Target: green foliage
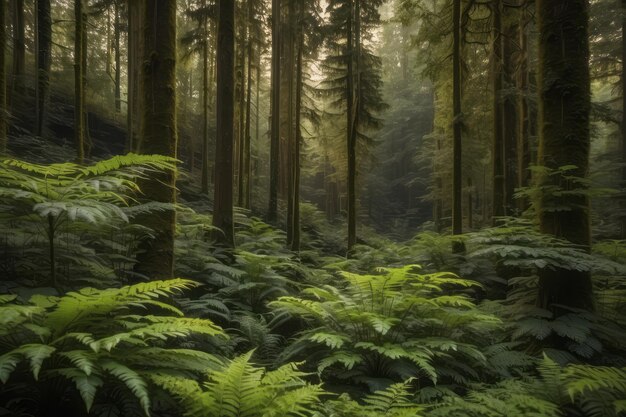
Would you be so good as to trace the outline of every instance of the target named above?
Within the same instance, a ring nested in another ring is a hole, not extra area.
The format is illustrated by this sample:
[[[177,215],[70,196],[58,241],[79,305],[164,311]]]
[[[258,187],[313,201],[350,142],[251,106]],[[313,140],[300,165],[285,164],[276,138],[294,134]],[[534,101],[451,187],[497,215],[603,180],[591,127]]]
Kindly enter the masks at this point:
[[[616,368],[585,365],[571,365],[565,368],[564,375],[566,382],[566,389],[572,400],[577,400],[581,402],[581,406],[589,415],[596,416],[603,416],[616,415],[620,413],[626,412],[626,368]],[[614,409],[607,408],[607,404],[613,404]]]
[[[252,417],[311,416],[319,404],[319,397],[324,393],[320,385],[312,385],[305,381],[307,374],[297,370],[297,364],[289,363],[273,371],[267,371],[251,364],[252,351],[236,358],[218,369],[209,372],[207,381],[201,385],[190,381],[165,375],[156,375],[152,377],[153,381],[179,398],[184,407],[184,413],[189,416],[208,415],[218,417]]]
[[[488,342],[490,331],[499,323],[498,319],[481,311],[464,292],[479,286],[475,282],[461,279],[450,273],[418,274],[419,266],[410,265],[400,268],[379,268],[379,275],[362,275],[346,272],[339,273],[343,282],[336,286],[327,285],[303,290],[307,298],[283,297],[269,304],[280,313],[287,313],[304,321],[307,327],[284,354],[288,358],[305,350],[310,361],[318,364],[318,373],[354,382],[368,384],[373,391],[409,377],[419,378],[421,384],[441,380],[464,384],[477,376],[477,370],[485,365],[486,359],[476,344]]]
[[[213,356],[198,350],[172,347],[176,339],[188,340],[193,334],[207,337],[224,336],[223,330],[209,320],[186,318],[175,306],[160,299],[194,287],[197,283],[187,280],[175,279],[167,281],[155,281],[125,287],[102,290],[87,288],[58,297],[33,296],[26,304],[18,303],[14,297],[2,296],[0,308],[0,345],[2,349],[0,357],[0,398],[4,401],[16,396],[15,388],[25,399],[13,402],[15,414],[29,412],[37,414],[49,407],[63,407],[78,394],[84,403],[87,413],[112,392],[122,390],[125,397],[134,399],[138,409],[149,415],[152,402],[149,384],[151,374],[166,372],[190,378],[216,365],[217,359]],[[57,396],[50,398],[45,394],[52,390]],[[33,408],[20,409],[24,405]]]
[[[347,394],[343,394],[336,400],[325,402],[323,412],[316,414],[316,416],[333,417],[376,417],[380,416],[395,417],[419,417],[424,415],[425,407],[414,403],[411,399],[410,389],[411,387],[411,380],[407,380],[406,382],[393,384],[383,390],[377,391],[364,397],[361,404],[351,400]]]
[[[139,238],[150,231],[130,223],[134,217],[146,212],[173,209],[170,205],[151,202],[139,204],[140,191],[137,181],[157,171],[175,169],[175,160],[163,156],[127,154],[86,166],[69,163],[42,165],[11,159],[0,161],[0,218],[2,241],[11,263],[10,273],[24,285],[36,286],[47,285],[62,289],[78,282],[95,286],[113,285],[118,276],[129,270],[134,262],[131,256]]]

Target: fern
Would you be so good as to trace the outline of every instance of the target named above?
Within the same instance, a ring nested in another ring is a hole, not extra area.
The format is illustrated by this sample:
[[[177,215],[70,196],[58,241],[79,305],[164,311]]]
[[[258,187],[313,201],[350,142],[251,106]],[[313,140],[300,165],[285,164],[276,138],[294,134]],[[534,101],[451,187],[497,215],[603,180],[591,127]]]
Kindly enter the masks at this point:
[[[138,214],[159,210],[172,210],[176,207],[156,203],[138,204],[141,192],[136,181],[157,171],[175,169],[175,159],[154,155],[136,155],[131,154],[116,157],[87,166],[68,163],[43,165],[10,159],[0,161],[0,233],[7,255],[16,260],[12,272],[17,280],[23,275],[34,276],[32,286],[49,285],[61,290],[70,287],[70,278],[79,282],[84,275],[83,285],[91,279],[91,286],[99,282],[101,286],[115,284],[123,271],[130,269],[135,260],[125,255],[134,251],[140,239],[144,238],[149,231],[145,229],[129,227],[130,219]],[[27,280],[20,280],[22,285]]]
[[[156,384],[178,396],[185,407],[185,414],[190,416],[201,415],[209,415],[217,417],[248,417],[311,416],[319,405],[319,397],[324,393],[320,386],[307,383],[303,378],[306,374],[298,370],[295,364],[287,364],[274,371],[266,371],[251,364],[252,351],[234,359],[221,368],[208,372],[208,380],[204,383],[202,388],[179,379],[160,375],[153,379]]]
[[[208,320],[182,317],[180,311],[162,299],[196,286],[196,282],[180,279],[156,281],[118,288],[102,290],[87,288],[58,297],[33,296],[28,305],[20,305],[13,297],[2,296],[1,311],[14,312],[4,316],[0,329],[0,344],[3,348],[0,357],[0,399],[11,395],[13,376],[18,369],[28,369],[32,375],[31,390],[36,392],[40,384],[59,384],[59,378],[69,384],[57,386],[68,394],[74,387],[82,398],[88,412],[99,399],[98,392],[115,390],[124,387],[135,399],[145,414],[149,414],[151,403],[149,384],[151,374],[168,370],[184,374],[190,379],[218,366],[222,363],[212,355],[191,349],[175,348],[175,341],[195,335],[213,338],[224,336],[223,330]],[[25,383],[21,372],[15,379],[15,384]],[[162,315],[145,314],[145,309],[162,312]],[[144,314],[133,314],[137,309]]]
[[[440,361],[460,376],[459,381],[477,376],[473,368],[482,368],[486,363],[486,358],[475,344],[480,343],[499,322],[494,316],[484,313],[463,293],[455,294],[451,290],[464,291],[479,286],[475,282],[461,279],[450,273],[418,274],[419,266],[409,265],[397,268],[379,268],[379,275],[364,275],[346,272],[339,273],[344,285],[307,288],[302,291],[308,298],[284,296],[269,304],[280,314],[287,313],[303,319],[309,325],[282,356],[287,359],[306,351],[310,360],[318,363],[318,372],[328,376],[368,383],[372,389],[387,385],[383,381],[402,380],[412,376],[435,384],[443,374],[438,365]]]

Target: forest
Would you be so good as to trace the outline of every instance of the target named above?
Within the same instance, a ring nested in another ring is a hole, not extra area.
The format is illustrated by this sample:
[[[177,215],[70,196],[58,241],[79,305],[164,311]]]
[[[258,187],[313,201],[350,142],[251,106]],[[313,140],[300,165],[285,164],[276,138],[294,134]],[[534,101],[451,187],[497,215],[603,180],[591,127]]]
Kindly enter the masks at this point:
[[[626,47],[626,0],[0,0],[0,416],[15,417],[611,417],[626,416]]]

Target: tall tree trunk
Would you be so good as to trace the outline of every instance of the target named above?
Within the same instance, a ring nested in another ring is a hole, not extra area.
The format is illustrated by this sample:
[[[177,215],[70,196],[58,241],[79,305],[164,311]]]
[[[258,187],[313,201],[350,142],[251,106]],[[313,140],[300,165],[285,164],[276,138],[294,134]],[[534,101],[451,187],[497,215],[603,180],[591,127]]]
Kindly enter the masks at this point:
[[[141,89],[140,74],[142,55],[142,20],[141,1],[127,0],[126,2],[128,17],[128,57],[127,62],[128,70],[127,85],[127,150],[131,152],[140,152],[141,142],[139,135],[141,117],[140,112],[142,105],[143,95]]]
[[[279,158],[280,136],[280,51],[280,28],[281,0],[272,0],[272,52],[271,75],[271,121],[270,166],[269,203],[267,218],[268,222],[273,222],[277,221],[278,203]]]
[[[13,26],[13,67],[12,71],[13,85],[13,91],[23,95],[24,89],[25,61],[25,34],[24,11],[24,0],[12,0]]]
[[[292,227],[293,231],[291,245],[291,250],[298,252],[300,248],[300,173],[301,143],[302,139],[301,118],[302,93],[303,85],[303,68],[304,38],[304,28],[302,27],[303,11],[304,5],[300,4],[300,9],[298,38],[296,68],[296,86],[295,109],[295,135],[293,177],[293,208]]]
[[[37,0],[36,27],[37,31],[36,42],[36,61],[37,74],[36,97],[36,135],[41,136],[45,125],[46,109],[49,91],[49,75],[51,63],[51,44],[52,40],[51,23],[51,15],[50,0]]]
[[[621,134],[621,153],[623,167],[622,168],[622,183],[621,188],[622,190],[626,189],[626,0],[622,0],[621,4],[622,22],[622,70],[621,74],[622,88],[622,111]],[[626,240],[626,214],[623,214],[621,221],[621,238]],[[626,211],[626,196],[622,196],[622,209]]]
[[[5,23],[6,9],[6,0],[0,0],[0,157],[6,155],[7,141],[7,111],[6,88],[6,70],[5,66],[6,56],[5,57],[6,49],[6,27]]]
[[[114,43],[115,77],[114,95],[115,101],[115,109],[116,113],[121,113],[121,64],[120,41],[120,13],[118,0],[116,0],[114,4]]]
[[[536,0],[536,15],[539,32],[538,86],[539,96],[539,161],[541,165],[553,170],[566,165],[576,166],[567,174],[586,178],[588,171],[590,140],[590,89],[588,27],[588,0]],[[558,197],[548,194],[542,195],[538,208],[541,231],[567,240],[589,250],[591,237],[589,203],[581,185],[560,175],[545,175],[539,181],[540,186],[555,186],[571,192]],[[540,271],[538,298],[538,305],[559,314],[566,312],[560,306],[588,309],[593,309],[591,277],[588,272],[560,269],[548,270]],[[564,205],[569,210],[561,210]]]
[[[251,167],[251,114],[252,92],[253,50],[253,40],[251,23],[249,23],[247,51],[247,85],[244,138],[244,155],[242,171],[243,177],[242,198],[243,202],[242,207],[249,209],[251,205],[250,202],[250,189]],[[252,2],[249,2],[249,10],[248,14],[250,22],[254,19],[254,11],[252,7]],[[258,83],[258,79],[255,81]]]
[[[530,174],[528,169],[530,164],[530,151],[529,147],[530,133],[530,117],[529,104],[527,98],[529,94],[528,46],[528,37],[526,25],[526,19],[525,12],[521,17],[518,29],[520,50],[517,74],[517,82],[518,100],[517,105],[518,113],[517,120],[518,124],[517,143],[517,188],[527,187],[530,182]],[[517,201],[517,209],[520,213],[526,210],[528,206],[528,201],[520,197]]]
[[[502,0],[495,0],[492,5],[492,37],[491,68],[493,88],[493,101],[492,105],[493,119],[493,132],[492,155],[493,177],[492,216],[494,226],[497,222],[497,218],[506,215],[505,206],[506,195],[505,188],[505,174],[504,141],[502,93],[503,84],[502,57],[502,25],[501,20],[502,4]]]
[[[83,60],[84,48],[85,14],[83,0],[75,0],[75,8],[74,12],[75,20],[75,34],[74,57],[74,71],[75,81],[74,86],[75,90],[74,99],[74,125],[75,143],[77,151],[77,162],[83,165],[85,158],[85,137],[84,96],[85,82]]]
[[[514,23],[508,23],[503,38],[503,75],[504,87],[507,92],[502,98],[503,114],[504,165],[503,169],[504,173],[504,189],[505,193],[504,206],[505,215],[510,216],[514,214],[516,202],[514,197],[517,180],[516,176],[517,172],[517,115],[518,117],[516,97],[509,92],[515,89],[516,69],[515,55],[519,47],[516,39],[518,31],[518,25]]]
[[[248,8],[246,8],[246,12],[243,20],[242,31],[239,55],[240,67],[238,106],[238,139],[237,188],[237,206],[244,207],[244,189],[245,169],[244,165],[245,155],[245,144],[246,140],[245,133],[245,108],[247,89],[246,85],[247,79],[247,70],[246,66],[247,56],[248,30],[249,24]]]
[[[354,0],[348,0],[350,10],[346,25],[347,51],[346,97],[347,105],[346,118],[347,116],[347,177],[347,205],[348,239],[347,246],[349,252],[356,242],[356,136],[357,138],[356,129],[357,127],[356,120],[358,112],[356,105],[357,97],[355,89],[355,55],[359,53],[355,47],[355,29],[357,16],[355,12]]]
[[[453,5],[453,118],[453,190],[452,231],[453,235],[458,235],[462,234],[463,224],[462,199],[462,141],[461,130],[462,126],[461,87],[461,0],[454,0]],[[454,250],[459,251],[463,250],[462,245],[455,244]]]
[[[204,36],[202,46],[202,77],[203,81],[202,104],[203,125],[202,134],[202,165],[201,192],[208,195],[209,191],[210,176],[209,169],[209,139],[208,135],[209,119],[208,105],[209,97],[209,59],[208,18],[205,13],[203,20]],[[207,5],[206,0],[203,0],[203,8],[206,9]]]
[[[215,187],[214,202],[213,225],[221,230],[215,234],[216,241],[228,247],[234,247],[233,202],[233,146],[234,134],[233,130],[234,114],[234,42],[235,38],[234,29],[234,0],[220,0],[219,7],[219,18],[217,48],[217,125]]]
[[[291,245],[293,238],[293,216],[294,204],[293,200],[294,194],[293,181],[295,129],[294,122],[294,91],[295,93],[294,78],[295,74],[294,67],[295,62],[294,58],[295,50],[295,5],[293,1],[289,1],[288,6],[288,13],[285,25],[287,29],[283,39],[285,43],[284,58],[284,67],[283,78],[286,82],[286,89],[284,90],[284,111],[285,115],[283,123],[284,134],[280,136],[285,138],[284,167],[283,183],[286,191],[287,211],[287,220],[286,224],[287,240],[287,244]]]
[[[176,3],[169,0],[154,0],[142,2],[141,60],[143,64],[140,79],[143,98],[141,109],[141,151],[145,154],[158,154],[173,157],[177,157],[176,82]],[[151,279],[167,279],[173,276],[176,213],[174,209],[146,214],[140,220],[142,224],[153,230],[154,238],[142,242],[136,270]],[[176,203],[176,173],[171,171],[152,175],[140,184],[146,199],[164,203]]]

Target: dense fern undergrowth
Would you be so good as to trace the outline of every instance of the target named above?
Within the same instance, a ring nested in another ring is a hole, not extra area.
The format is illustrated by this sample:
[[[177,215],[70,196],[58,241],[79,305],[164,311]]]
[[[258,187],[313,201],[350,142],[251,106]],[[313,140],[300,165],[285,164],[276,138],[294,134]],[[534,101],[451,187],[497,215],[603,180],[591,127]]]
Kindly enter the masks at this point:
[[[626,247],[623,241],[600,241],[591,255],[537,232],[533,224],[515,218],[500,226],[465,235],[465,254],[451,253],[452,237],[424,231],[402,244],[367,231],[350,257],[338,255],[344,243],[338,225],[329,223],[312,205],[302,204],[303,244],[298,254],[285,249],[285,235],[248,212],[237,211],[237,249],[231,253],[213,244],[209,202],[202,200],[172,206],[143,200],[137,181],[159,170],[172,169],[176,161],[156,156],[123,155],[85,167],[71,164],[39,165],[12,159],[0,162],[0,415],[13,416],[347,416],[616,416],[626,412]],[[134,221],[138,214],[177,209],[176,280],[154,281],[132,270],[142,241],[153,233]],[[589,271],[594,275],[595,312],[572,310],[557,317],[535,306],[537,271],[550,267]]]

